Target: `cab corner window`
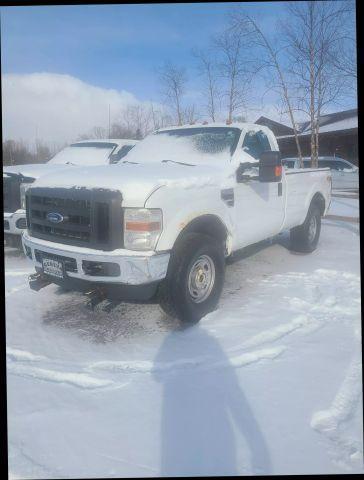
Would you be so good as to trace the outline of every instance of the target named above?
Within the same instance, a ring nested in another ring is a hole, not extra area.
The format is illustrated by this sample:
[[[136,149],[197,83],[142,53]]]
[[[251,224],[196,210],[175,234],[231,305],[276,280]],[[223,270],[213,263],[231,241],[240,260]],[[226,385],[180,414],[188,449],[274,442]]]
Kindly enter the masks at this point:
[[[257,132],[255,131],[248,131],[245,136],[242,147],[246,152],[254,158],[258,160],[260,156],[263,151],[270,151],[271,147],[267,135],[261,130]]]

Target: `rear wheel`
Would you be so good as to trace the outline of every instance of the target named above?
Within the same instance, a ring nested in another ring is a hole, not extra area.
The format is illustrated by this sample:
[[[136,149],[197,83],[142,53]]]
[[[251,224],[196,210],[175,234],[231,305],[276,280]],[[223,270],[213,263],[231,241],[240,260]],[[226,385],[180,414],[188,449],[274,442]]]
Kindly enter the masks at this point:
[[[311,205],[307,215],[304,223],[301,225],[290,230],[290,234],[291,248],[293,251],[309,253],[315,250],[317,246],[320,235],[321,225],[321,213],[320,209],[316,204]]]
[[[183,324],[191,324],[195,323],[208,313],[216,308],[223,288],[225,269],[225,261],[222,244],[213,238],[202,234],[191,233],[185,235],[178,243],[172,252],[166,278],[160,286],[159,295],[159,302],[163,310],[169,315],[178,318]]]

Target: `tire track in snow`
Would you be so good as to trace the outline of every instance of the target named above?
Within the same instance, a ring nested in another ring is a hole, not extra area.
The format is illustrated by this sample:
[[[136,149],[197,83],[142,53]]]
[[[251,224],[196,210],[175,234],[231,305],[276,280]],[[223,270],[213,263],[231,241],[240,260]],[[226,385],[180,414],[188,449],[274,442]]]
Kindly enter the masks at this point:
[[[180,370],[196,369],[207,370],[228,367],[238,368],[267,359],[273,359],[279,356],[285,351],[286,347],[281,346],[272,348],[259,350],[229,357],[228,361],[215,361],[208,357],[197,357],[190,359],[187,358],[173,362],[156,363],[152,361],[101,361],[91,364],[86,370],[91,372],[96,371],[102,371],[114,373],[139,374],[160,373],[167,373],[171,371]]]
[[[25,365],[10,362],[7,367],[8,373],[22,377],[62,384],[66,384],[83,389],[94,389],[113,386],[114,382],[104,379],[99,379],[83,373],[75,372],[63,372]]]
[[[12,277],[23,276],[30,275],[32,272],[32,270],[26,271],[19,271],[13,270],[15,271],[5,271],[5,276]]]
[[[255,335],[246,341],[241,345],[230,350],[231,352],[235,352],[237,350],[260,346],[266,343],[271,343],[284,337],[297,330],[310,324],[313,321],[306,315],[299,315],[290,322],[283,324],[277,326],[270,329],[265,330]]]
[[[5,293],[5,297],[7,298],[13,294],[17,292],[25,289],[28,288],[28,284],[24,284],[13,288],[9,290]]]
[[[9,347],[7,347],[6,350],[7,357],[13,361],[38,361],[47,360],[47,357],[40,355],[36,355],[30,352]]]
[[[315,412],[312,416],[310,424],[313,429],[325,436],[332,442],[336,451],[334,454],[336,461],[343,463],[349,468],[354,462],[363,460],[363,453],[362,446],[358,441],[344,436],[340,431],[340,425],[344,423],[353,416],[361,398],[362,390],[362,368],[360,356],[356,355],[351,362],[345,377],[331,405],[328,409]]]

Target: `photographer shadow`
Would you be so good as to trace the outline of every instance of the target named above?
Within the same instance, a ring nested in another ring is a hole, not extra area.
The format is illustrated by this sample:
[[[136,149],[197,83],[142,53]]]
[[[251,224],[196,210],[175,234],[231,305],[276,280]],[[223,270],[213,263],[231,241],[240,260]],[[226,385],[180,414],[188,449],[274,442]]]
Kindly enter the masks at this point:
[[[217,340],[202,328],[197,325],[183,332],[172,332],[168,334],[155,359],[154,368],[154,377],[163,387],[163,397],[161,423],[161,476],[196,476],[239,475],[248,473],[269,474],[271,470],[271,464],[266,442],[247,400],[239,384],[235,371]],[[238,459],[237,444],[235,436],[236,431],[243,436],[248,448],[241,452]],[[237,463],[245,465],[239,468]]]

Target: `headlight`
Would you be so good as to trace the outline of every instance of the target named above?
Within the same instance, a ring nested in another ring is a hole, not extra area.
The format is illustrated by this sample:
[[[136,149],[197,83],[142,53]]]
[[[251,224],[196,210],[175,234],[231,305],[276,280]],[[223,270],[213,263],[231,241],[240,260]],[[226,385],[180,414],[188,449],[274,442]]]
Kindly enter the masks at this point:
[[[21,209],[24,209],[24,211],[26,207],[25,202],[25,194],[27,190],[31,185],[31,183],[21,183],[20,186],[20,203]]]
[[[162,211],[159,209],[146,209],[126,208],[124,211],[124,246],[126,249],[137,250],[153,250],[156,246],[158,240],[162,231]]]

